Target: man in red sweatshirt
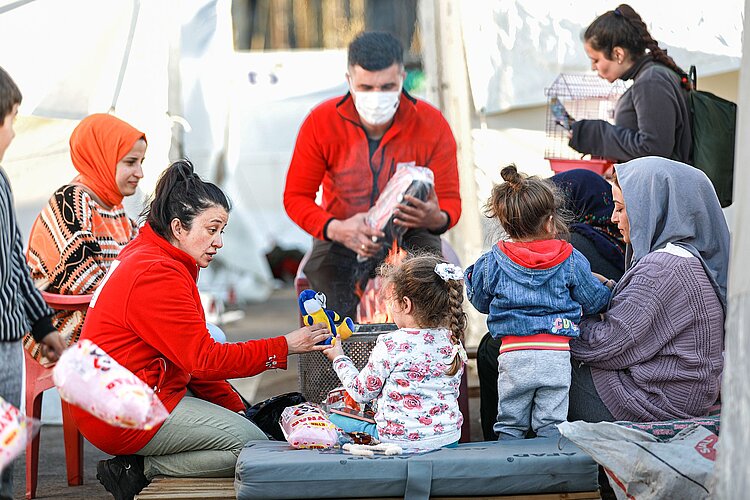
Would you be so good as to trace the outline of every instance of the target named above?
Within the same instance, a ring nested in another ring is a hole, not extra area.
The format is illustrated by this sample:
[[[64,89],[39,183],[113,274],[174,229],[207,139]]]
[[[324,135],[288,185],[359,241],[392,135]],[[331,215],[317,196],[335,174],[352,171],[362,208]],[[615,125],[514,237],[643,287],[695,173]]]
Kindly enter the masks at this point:
[[[365,223],[366,212],[373,206],[399,164],[411,162],[432,169],[436,185],[424,201],[407,195],[398,207],[394,223],[407,229],[402,242],[407,249],[441,252],[440,235],[457,223],[461,212],[455,141],[448,124],[439,111],[425,102],[414,98],[404,91],[403,47],[396,38],[386,33],[370,32],[359,35],[349,46],[347,79],[351,90],[348,94],[324,102],[312,110],[301,127],[287,176],[283,203],[290,218],[313,237],[313,249],[304,269],[311,287],[326,294],[329,307],[344,316],[355,316],[358,299],[355,288],[362,270],[373,269],[383,244],[384,234]],[[322,183],[322,204],[316,204],[316,195]]]

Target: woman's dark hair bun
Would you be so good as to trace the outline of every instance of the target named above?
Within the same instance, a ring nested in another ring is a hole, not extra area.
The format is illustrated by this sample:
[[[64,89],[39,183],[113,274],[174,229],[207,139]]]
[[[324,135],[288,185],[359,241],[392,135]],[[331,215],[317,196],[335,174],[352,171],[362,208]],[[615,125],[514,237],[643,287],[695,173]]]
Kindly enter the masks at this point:
[[[182,159],[174,162],[172,165],[178,173],[181,180],[185,182],[189,182],[195,175],[194,167],[191,161],[186,159]]]
[[[518,172],[517,168],[514,164],[510,164],[502,169],[501,174],[502,179],[506,182],[512,185],[520,184],[522,180],[522,176]]]
[[[185,228],[190,229],[195,218],[209,207],[215,206],[222,207],[228,214],[231,209],[231,204],[221,189],[213,183],[204,181],[200,177],[195,171],[194,165],[186,158],[172,163],[160,176],[150,203],[146,206],[141,214],[141,218],[146,220],[154,231],[168,241],[172,241],[171,221],[175,218],[179,220]]]

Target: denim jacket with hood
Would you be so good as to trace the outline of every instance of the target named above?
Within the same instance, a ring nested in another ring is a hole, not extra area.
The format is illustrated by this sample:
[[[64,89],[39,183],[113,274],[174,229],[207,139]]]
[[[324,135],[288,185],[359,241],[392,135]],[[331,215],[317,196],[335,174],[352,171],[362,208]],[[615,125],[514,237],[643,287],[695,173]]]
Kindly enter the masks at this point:
[[[527,336],[545,333],[576,338],[579,334],[578,324],[582,316],[597,313],[607,307],[611,294],[610,289],[593,276],[587,259],[568,242],[550,239],[527,242],[515,242],[501,241],[465,271],[465,281],[468,298],[478,311],[488,315],[487,323],[490,334],[495,338],[507,336]]]

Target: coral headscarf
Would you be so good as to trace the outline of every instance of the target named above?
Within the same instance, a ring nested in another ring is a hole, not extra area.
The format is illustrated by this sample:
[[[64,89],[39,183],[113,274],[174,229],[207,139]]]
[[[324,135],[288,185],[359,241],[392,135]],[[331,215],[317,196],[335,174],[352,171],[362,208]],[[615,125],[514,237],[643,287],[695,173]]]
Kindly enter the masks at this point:
[[[78,181],[86,185],[105,203],[111,206],[119,205],[124,198],[117,185],[115,176],[117,163],[131,150],[136,142],[140,139],[146,140],[145,134],[139,131],[127,123],[109,114],[93,114],[83,119],[74,130],[69,141],[71,157],[74,166],[80,174]]]

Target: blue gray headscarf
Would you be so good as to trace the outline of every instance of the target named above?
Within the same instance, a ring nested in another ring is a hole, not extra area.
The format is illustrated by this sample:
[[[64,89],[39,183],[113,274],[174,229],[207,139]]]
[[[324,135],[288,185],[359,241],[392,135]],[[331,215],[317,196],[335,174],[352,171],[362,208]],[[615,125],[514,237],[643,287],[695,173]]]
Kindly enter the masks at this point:
[[[722,303],[726,307],[727,278],[729,257],[729,231],[717,197],[711,182],[703,172],[691,166],[675,161],[659,157],[643,157],[615,166],[618,182],[622,190],[630,226],[630,243],[626,251],[626,270],[649,253],[663,248],[669,243],[682,247],[700,260]]]

